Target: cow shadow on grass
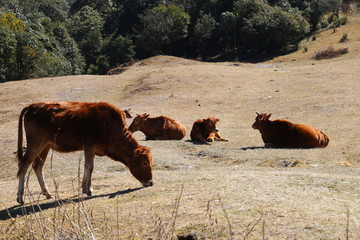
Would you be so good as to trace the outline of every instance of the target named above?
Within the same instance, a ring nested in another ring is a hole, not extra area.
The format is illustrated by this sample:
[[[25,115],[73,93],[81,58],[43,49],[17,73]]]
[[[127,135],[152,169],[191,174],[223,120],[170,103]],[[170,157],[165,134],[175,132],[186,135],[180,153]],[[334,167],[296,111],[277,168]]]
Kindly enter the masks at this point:
[[[211,142],[204,142],[189,140],[185,140],[185,142],[191,143],[195,145],[211,145]]]
[[[112,193],[89,196],[84,197],[76,195],[75,197],[63,199],[58,199],[51,202],[43,203],[39,204],[33,203],[35,204],[25,206],[17,205],[0,211],[0,221],[4,221],[13,218],[25,216],[45,210],[55,208],[63,205],[80,202],[92,199],[100,198],[104,198],[108,197],[110,199],[120,195],[124,195],[141,189],[145,187],[134,188],[125,190],[117,191]]]

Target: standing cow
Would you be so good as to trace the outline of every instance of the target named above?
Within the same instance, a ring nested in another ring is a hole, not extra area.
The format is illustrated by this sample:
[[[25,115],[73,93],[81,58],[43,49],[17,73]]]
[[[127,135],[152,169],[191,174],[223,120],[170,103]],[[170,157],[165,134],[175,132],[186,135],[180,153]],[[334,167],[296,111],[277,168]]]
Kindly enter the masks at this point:
[[[297,124],[284,120],[269,120],[271,114],[262,113],[258,113],[254,123],[252,127],[259,130],[264,143],[265,143],[265,147],[284,148],[323,148],[327,146],[329,142],[329,139],[327,135],[321,131],[313,127],[307,125],[301,124]]]
[[[149,118],[149,114],[145,113],[136,116],[133,121],[129,127],[129,131],[133,133],[133,132],[140,131],[144,133],[146,137],[146,140],[179,140],[183,138],[186,134],[186,129],[184,125],[177,121],[173,119],[169,118],[165,116],[160,116],[152,118]]]
[[[229,141],[221,137],[217,128],[216,125],[219,121],[219,119],[212,117],[210,117],[206,119],[199,119],[194,122],[191,132],[190,136],[191,136],[192,141],[196,142],[207,143],[205,142],[222,141]]]
[[[153,186],[152,173],[152,154],[149,148],[139,145],[138,143],[125,126],[125,114],[119,109],[107,103],[92,103],[64,102],[62,103],[36,103],[29,105],[23,109],[19,117],[18,140],[18,150],[17,152],[19,169],[17,175],[19,180],[17,200],[20,204],[24,204],[24,185],[25,175],[29,166],[32,165],[37,177],[43,194],[48,198],[52,197],[47,189],[42,172],[42,169],[50,149],[61,152],[71,152],[79,150],[84,150],[85,158],[85,168],[82,183],[82,191],[89,196],[93,195],[90,188],[95,155],[102,156],[107,156],[116,161],[120,161],[129,168],[133,176],[141,182],[143,186]],[[23,120],[25,129],[27,144],[26,152],[23,156]]]

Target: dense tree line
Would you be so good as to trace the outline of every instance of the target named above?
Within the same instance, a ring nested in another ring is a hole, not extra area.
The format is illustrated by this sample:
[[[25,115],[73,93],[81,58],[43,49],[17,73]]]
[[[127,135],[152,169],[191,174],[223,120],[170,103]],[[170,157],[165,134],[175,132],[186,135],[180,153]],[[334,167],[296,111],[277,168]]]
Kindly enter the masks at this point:
[[[339,22],[339,11],[342,1],[338,0],[161,0],[0,0],[0,81],[5,81],[29,78],[87,73],[92,74],[104,74],[110,69],[122,63],[155,55],[162,54],[205,59],[236,59],[246,56],[254,56],[278,52],[296,44],[310,33],[317,30],[319,26],[325,27]],[[331,13],[332,18],[325,24],[320,24],[326,13]]]

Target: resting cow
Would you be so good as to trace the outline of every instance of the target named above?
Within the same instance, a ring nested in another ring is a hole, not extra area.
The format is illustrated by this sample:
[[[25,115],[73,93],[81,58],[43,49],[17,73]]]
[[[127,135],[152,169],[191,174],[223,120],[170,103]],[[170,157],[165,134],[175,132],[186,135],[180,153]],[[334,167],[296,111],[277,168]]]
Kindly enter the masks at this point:
[[[180,140],[185,136],[186,132],[186,128],[179,122],[173,119],[164,116],[160,116],[152,118],[149,118],[149,114],[145,113],[136,116],[133,121],[129,127],[129,131],[133,133],[133,132],[140,131],[144,133],[146,137],[146,140],[171,140],[169,139]]]
[[[285,120],[269,120],[271,114],[261,113],[262,114],[257,113],[257,116],[254,123],[252,127],[259,130],[266,147],[283,148],[323,148],[327,146],[329,142],[329,139],[327,135],[321,131],[313,127],[302,124],[295,124]]]
[[[92,193],[90,187],[95,155],[102,156],[107,156],[116,161],[120,161],[128,167],[134,177],[140,181],[143,186],[153,186],[152,173],[152,155],[149,148],[139,145],[138,143],[125,126],[125,114],[119,109],[107,103],[89,103],[66,102],[62,103],[36,103],[29,105],[23,109],[19,117],[18,140],[18,150],[17,152],[19,169],[17,175],[19,180],[17,200],[20,204],[24,204],[24,185],[25,175],[28,168],[31,164],[36,174],[43,194],[48,198],[52,197],[48,190],[43,178],[42,169],[48,153],[50,149],[61,152],[71,152],[79,150],[84,150],[85,157],[84,172],[82,183],[82,191],[91,197]],[[23,120],[25,129],[27,144],[26,152],[23,156]]]
[[[217,122],[219,122],[219,119],[211,117],[208,117],[210,118],[196,120],[193,125],[190,136],[191,136],[192,141],[196,142],[207,143],[205,142],[220,141],[229,141],[227,140],[222,138],[219,133],[218,129],[216,127]]]

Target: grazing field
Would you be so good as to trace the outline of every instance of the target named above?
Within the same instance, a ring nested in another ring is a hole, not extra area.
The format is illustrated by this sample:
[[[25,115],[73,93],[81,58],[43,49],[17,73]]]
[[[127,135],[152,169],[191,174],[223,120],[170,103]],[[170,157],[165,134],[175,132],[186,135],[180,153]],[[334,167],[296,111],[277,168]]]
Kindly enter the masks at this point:
[[[0,142],[1,146],[0,201],[0,239],[129,239],[174,239],[181,235],[209,239],[360,239],[360,23],[359,16],[349,16],[349,24],[338,29],[320,32],[315,40],[304,41],[299,51],[264,62],[253,64],[234,62],[206,63],[166,56],[160,56],[137,62],[119,75],[94,76],[87,75],[25,80],[0,84]],[[103,157],[96,157],[92,183],[95,196],[89,197],[79,195],[79,177],[82,173],[84,160],[82,152],[67,154],[50,152],[44,170],[49,190],[56,195],[55,199],[45,200],[40,191],[34,171],[29,174],[24,208],[16,204],[17,178],[16,154],[18,115],[26,104],[42,101],[107,101],[123,109],[131,108],[132,114],[149,113],[152,118],[161,114],[177,120],[186,125],[187,133],[184,139],[167,141],[145,141],[145,136],[140,131],[133,134],[141,145],[149,146],[153,150],[155,186],[143,189],[139,183],[122,164]],[[250,128],[256,116],[256,112],[272,113],[272,119],[281,118],[294,122],[307,124],[323,130],[330,138],[330,144],[324,149],[265,149],[258,130]],[[221,135],[230,142],[215,142],[208,144],[194,144],[190,140],[191,125],[197,119],[212,116],[220,119],[218,125]],[[318,51],[325,50],[329,47],[348,49],[348,53],[336,58],[318,61],[311,59]],[[344,33],[348,34],[347,41],[339,42]]]

